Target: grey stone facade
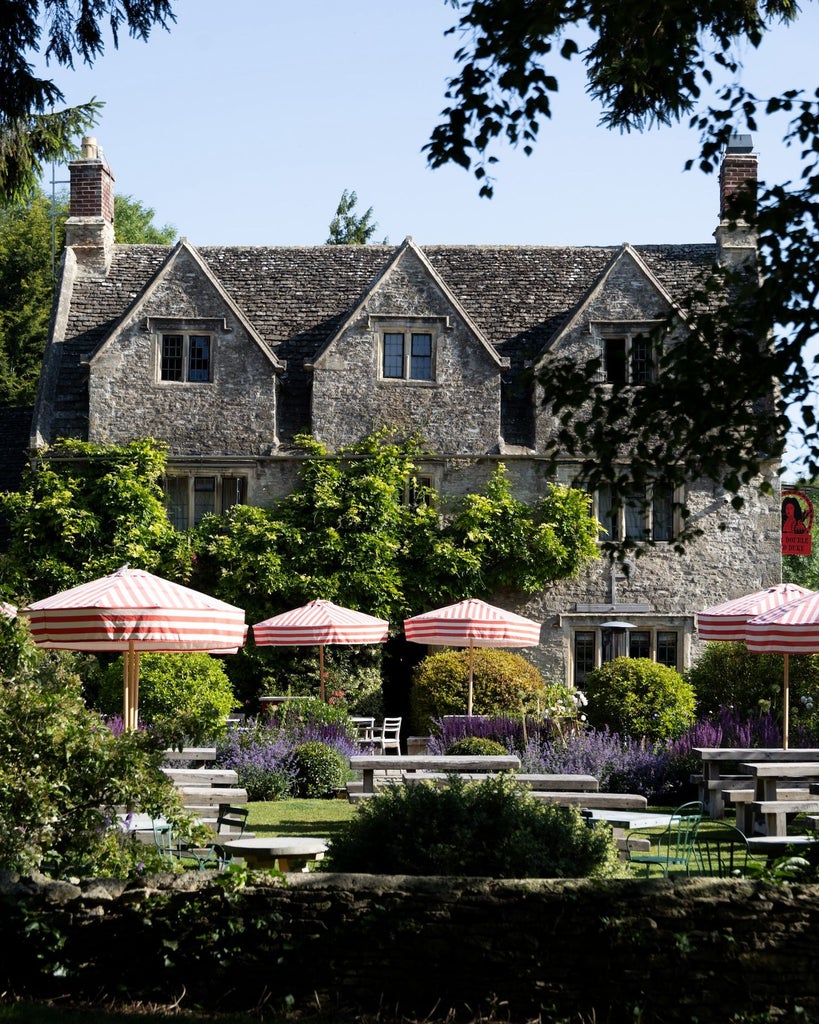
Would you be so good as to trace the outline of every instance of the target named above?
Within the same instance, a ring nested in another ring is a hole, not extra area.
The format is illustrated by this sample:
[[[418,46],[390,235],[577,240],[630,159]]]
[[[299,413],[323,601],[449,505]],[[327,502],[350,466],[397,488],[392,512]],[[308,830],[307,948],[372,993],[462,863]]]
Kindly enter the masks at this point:
[[[114,245],[107,200],[96,210],[85,203],[71,219],[52,331],[46,351],[32,434],[33,447],[63,436],[118,442],[149,435],[168,442],[178,522],[184,526],[212,501],[216,510],[234,500],[266,505],[292,490],[300,466],[294,435],[307,430],[334,452],[386,425],[421,434],[433,456],[422,468],[442,495],[455,497],[481,487],[502,461],[518,499],[534,503],[551,485],[542,453],[554,429],[537,384],[537,367],[555,351],[584,361],[602,352],[611,336],[630,338],[657,327],[718,259],[754,251],[748,232],[722,221],[711,244],[600,247],[420,246],[408,237],[400,246],[196,247],[184,239],[174,247]],[[659,543],[623,571],[602,558],[574,580],[562,581],[528,601],[514,594],[496,595],[496,601],[544,622],[541,647],[525,652],[555,679],[576,679],[580,646],[596,663],[625,638],[605,632],[610,619],[628,620],[644,651],[684,668],[697,653],[695,612],[703,607],[780,581],[779,500],[749,489],[742,513],[734,511],[711,481],[690,481],[685,498],[704,534],[682,555],[674,553],[672,540]],[[71,170],[88,194],[88,176],[113,181],[96,145]],[[568,460],[559,471],[559,483],[573,483],[574,467]],[[743,152],[741,174],[754,169]]]

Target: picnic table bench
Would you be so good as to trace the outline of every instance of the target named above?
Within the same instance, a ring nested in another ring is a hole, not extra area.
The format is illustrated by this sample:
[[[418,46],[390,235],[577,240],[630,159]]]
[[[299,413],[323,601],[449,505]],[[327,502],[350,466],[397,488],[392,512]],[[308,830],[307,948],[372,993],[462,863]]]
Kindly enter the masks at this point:
[[[591,775],[571,774],[553,774],[515,773],[512,777],[518,782],[535,791],[549,790],[556,791],[576,791],[588,793],[596,793],[600,787],[597,778]],[[452,773],[440,772],[413,771],[401,774],[403,781],[411,783],[425,781],[445,783]],[[497,772],[478,773],[458,772],[459,778],[470,781],[481,781],[488,777],[497,777]]]
[[[180,768],[172,768],[162,767],[162,772],[178,786],[187,785],[197,786],[204,785],[215,787],[232,786],[238,786],[238,773],[232,769]]]
[[[702,772],[698,779],[699,789],[699,798],[703,803],[709,816],[715,819],[723,819],[725,812],[724,793],[733,789],[746,790],[752,787],[735,774],[723,775],[725,764],[740,766],[744,763],[758,763],[773,762],[780,764],[792,762],[819,763],[819,748],[722,748],[693,748],[693,752],[701,758]]]
[[[362,794],[349,794],[359,797],[363,794],[372,795],[375,791],[374,775],[376,771],[399,771],[403,773],[420,771],[468,773],[486,771],[490,772],[507,771],[517,771],[521,765],[520,758],[516,755],[427,755],[352,755],[349,760],[350,767],[355,771],[362,771]]]

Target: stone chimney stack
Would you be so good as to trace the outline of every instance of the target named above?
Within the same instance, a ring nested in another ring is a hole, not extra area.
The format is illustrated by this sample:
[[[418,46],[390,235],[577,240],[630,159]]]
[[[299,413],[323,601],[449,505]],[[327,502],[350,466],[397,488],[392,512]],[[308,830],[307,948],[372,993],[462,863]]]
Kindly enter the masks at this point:
[[[69,164],[70,178],[70,202],[69,217],[66,223],[66,246],[72,248],[76,257],[78,270],[82,273],[105,275],[109,267],[114,241],[114,179],[110,169],[105,162],[102,149],[95,138],[87,137],[82,140],[81,157]]]
[[[756,251],[756,237],[755,224],[757,192],[758,158],[752,151],[752,135],[732,135],[727,145],[720,170],[720,223],[715,233],[719,261],[724,264],[735,265],[754,258]]]

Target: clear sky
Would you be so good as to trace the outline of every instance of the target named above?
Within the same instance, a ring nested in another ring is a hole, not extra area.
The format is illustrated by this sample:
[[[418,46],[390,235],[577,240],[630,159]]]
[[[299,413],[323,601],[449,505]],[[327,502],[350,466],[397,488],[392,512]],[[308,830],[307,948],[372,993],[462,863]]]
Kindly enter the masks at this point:
[[[372,240],[398,243],[409,234],[420,243],[589,244],[707,242],[717,224],[717,176],[682,170],[686,159],[697,154],[697,134],[686,126],[623,135],[598,127],[599,111],[585,95],[581,64],[555,58],[560,90],[554,99],[555,117],[543,124],[533,157],[501,147],[493,200],[479,198],[475,177],[458,167],[429,170],[422,149],[444,106],[445,81],[458,69],[453,59],[459,37],[443,35],[458,14],[445,0],[184,0],[174,0],[177,22],[169,32],[154,30],[147,44],[125,38],[91,68],[48,69],[72,105],[96,97],[106,103],[95,133],[116,178],[116,189],[154,208],[157,225],[171,224],[194,244],[304,245],[323,243],[343,189],[357,191],[359,213],[371,206],[379,229]],[[816,43],[819,38],[819,5],[808,3],[795,27],[775,29],[759,50],[745,54],[743,83],[761,96],[793,87],[816,88]],[[762,118],[754,138],[762,180],[785,180],[796,175],[795,156],[781,145],[782,123]],[[56,167],[56,180],[67,178],[66,167]]]

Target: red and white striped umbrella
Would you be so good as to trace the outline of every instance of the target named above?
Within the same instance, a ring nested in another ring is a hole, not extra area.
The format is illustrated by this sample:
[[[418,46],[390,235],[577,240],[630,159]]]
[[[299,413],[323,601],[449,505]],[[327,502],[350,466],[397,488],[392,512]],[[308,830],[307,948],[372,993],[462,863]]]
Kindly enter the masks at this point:
[[[473,692],[473,652],[475,647],[496,647],[517,648],[539,645],[541,624],[535,621],[477,599],[468,599],[436,610],[419,614],[404,621],[406,640],[424,644],[461,647],[468,647],[470,651],[467,705],[467,715],[472,716]]]
[[[163,579],[145,571],[124,566],[115,573],[30,604],[19,612],[29,619],[33,639],[40,647],[84,651],[125,651],[124,725],[126,729],[137,728],[139,656],[140,651],[205,651],[215,653],[234,653],[244,642],[246,631],[243,610],[197,591]]]
[[[13,605],[7,602],[0,602],[0,615],[13,619],[17,616],[17,608]]]
[[[347,644],[354,645],[384,642],[388,637],[388,621],[323,600],[310,601],[307,605],[276,615],[252,626],[256,645],[307,645],[319,647],[320,670],[320,699],[325,700],[324,646],[328,644]]]
[[[784,745],[787,749],[789,718],[789,654],[819,654],[819,593],[809,592],[805,596],[780,607],[769,610],[749,620],[746,626],[746,644],[749,650],[758,653],[782,653],[784,657],[783,686],[783,723]]]
[[[802,598],[814,592],[795,584],[783,583],[722,603],[699,612],[697,618],[699,639],[710,641],[745,641],[745,626],[749,619]]]

